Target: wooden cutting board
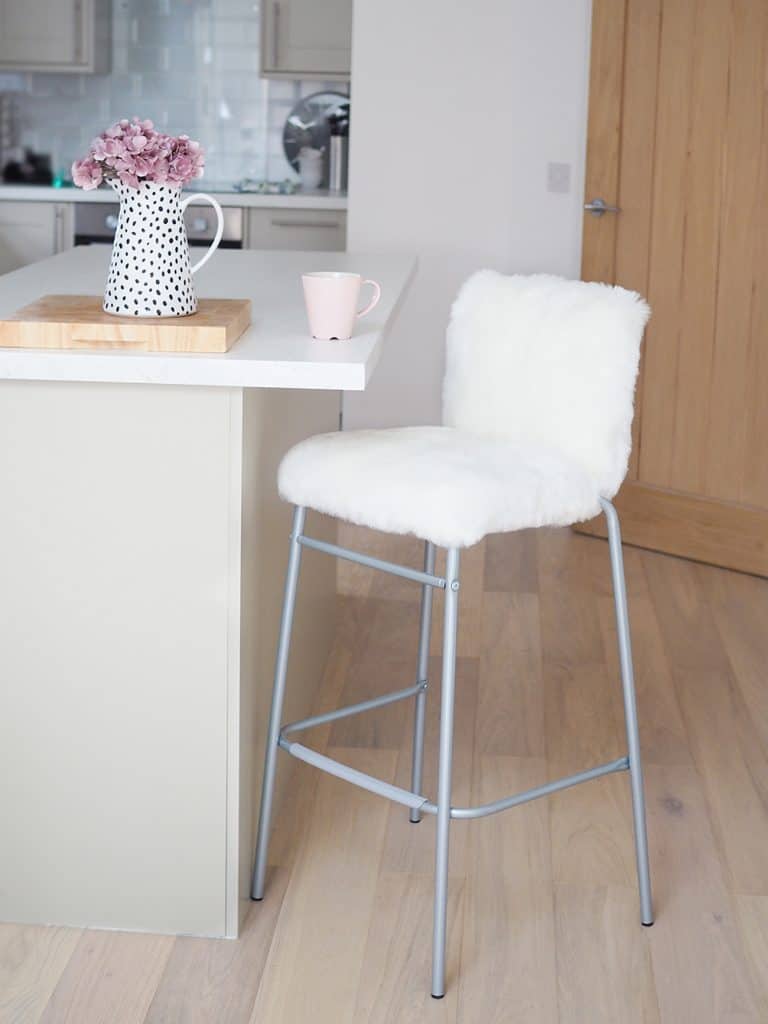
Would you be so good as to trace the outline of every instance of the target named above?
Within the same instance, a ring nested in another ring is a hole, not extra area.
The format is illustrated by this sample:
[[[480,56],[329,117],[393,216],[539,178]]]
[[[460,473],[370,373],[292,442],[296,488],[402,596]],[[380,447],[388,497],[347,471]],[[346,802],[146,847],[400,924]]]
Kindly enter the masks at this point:
[[[0,347],[21,348],[114,350],[189,353],[225,353],[249,326],[251,321],[251,300],[229,299],[200,299],[198,312],[187,317],[150,319],[113,316],[103,312],[101,296],[47,295],[18,311],[10,319],[0,320]]]

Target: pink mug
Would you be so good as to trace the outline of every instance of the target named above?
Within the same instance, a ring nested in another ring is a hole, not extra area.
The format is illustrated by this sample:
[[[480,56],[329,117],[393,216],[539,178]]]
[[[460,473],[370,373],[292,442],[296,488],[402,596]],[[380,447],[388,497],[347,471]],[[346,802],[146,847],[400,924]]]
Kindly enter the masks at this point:
[[[363,278],[357,273],[326,271],[303,274],[302,279],[310,331],[314,338],[325,340],[348,340],[351,336],[355,319],[367,315],[377,304],[381,296],[381,288],[377,282]],[[373,298],[367,306],[358,311],[357,305],[362,284],[370,284],[374,290]]]

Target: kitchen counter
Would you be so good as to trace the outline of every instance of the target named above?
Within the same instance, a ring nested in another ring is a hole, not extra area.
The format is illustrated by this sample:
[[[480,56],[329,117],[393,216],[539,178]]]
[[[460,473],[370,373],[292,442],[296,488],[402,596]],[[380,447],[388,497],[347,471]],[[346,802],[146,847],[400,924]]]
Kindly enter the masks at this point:
[[[398,255],[220,250],[194,278],[199,296],[252,299],[252,325],[227,354],[193,355],[114,351],[60,351],[0,348],[0,379],[140,383],[258,388],[364,389],[376,362],[391,318],[413,272],[414,259]],[[320,342],[309,337],[301,287],[301,273],[308,270],[352,270],[380,281],[383,297],[373,312],[357,324],[355,337],[345,342]],[[111,250],[106,247],[84,245],[0,277],[0,318],[6,317],[45,294],[102,294]]]
[[[187,192],[206,192],[213,195],[221,205],[245,208],[276,208],[302,210],[343,210],[347,208],[347,195],[320,190],[309,192],[298,192],[291,195],[264,195],[246,192],[239,192],[214,182],[206,183],[205,179],[199,179]],[[0,201],[29,201],[63,203],[117,203],[116,195],[109,187],[88,191],[72,187],[57,188],[44,186],[17,184],[0,184]]]
[[[248,907],[254,833],[292,512],[276,489],[277,466],[288,448],[309,435],[338,429],[340,388],[365,388],[414,267],[411,257],[231,251],[218,253],[196,278],[200,294],[251,297],[254,325],[229,354],[218,356],[0,350],[0,566],[0,822],[0,920],[236,938]],[[310,550],[303,557],[285,716],[288,721],[309,715],[334,635],[336,599],[335,561]],[[322,268],[353,268],[382,282],[383,300],[350,342],[317,343],[307,337],[299,273]],[[74,250],[0,278],[0,316],[47,292],[100,292],[109,253],[92,247]],[[335,540],[335,522],[310,512],[307,531],[327,541]],[[279,765],[276,802],[281,803],[295,763],[288,758]]]

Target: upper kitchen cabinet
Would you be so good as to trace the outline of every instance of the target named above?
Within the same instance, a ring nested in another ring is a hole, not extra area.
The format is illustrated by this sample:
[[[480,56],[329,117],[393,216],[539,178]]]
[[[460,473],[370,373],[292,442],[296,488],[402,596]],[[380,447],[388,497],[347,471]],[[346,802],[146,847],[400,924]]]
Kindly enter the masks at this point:
[[[262,8],[261,55],[261,73],[264,77],[281,78],[309,77],[330,80],[348,80],[350,75],[351,55],[352,0],[274,0],[264,0]]]
[[[55,4],[48,0],[0,0],[0,71],[22,71],[92,73],[109,71],[111,53],[110,0],[56,0]]]

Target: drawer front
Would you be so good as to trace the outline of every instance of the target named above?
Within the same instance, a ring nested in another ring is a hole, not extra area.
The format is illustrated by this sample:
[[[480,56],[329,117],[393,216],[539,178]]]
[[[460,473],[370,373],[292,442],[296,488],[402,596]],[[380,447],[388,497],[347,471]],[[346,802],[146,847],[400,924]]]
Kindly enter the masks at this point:
[[[342,211],[294,210],[276,208],[272,209],[249,209],[247,247],[254,249],[266,249],[312,251],[344,251],[346,247],[346,213]]]

